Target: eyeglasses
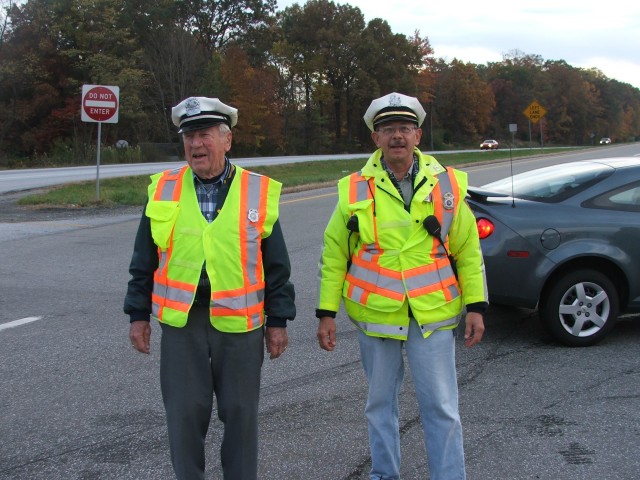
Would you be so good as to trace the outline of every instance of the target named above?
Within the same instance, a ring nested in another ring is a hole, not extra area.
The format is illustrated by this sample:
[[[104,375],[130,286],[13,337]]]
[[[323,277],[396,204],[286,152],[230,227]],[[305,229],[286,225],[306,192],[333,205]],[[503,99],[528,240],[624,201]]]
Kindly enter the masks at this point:
[[[378,128],[377,131],[381,134],[385,136],[389,136],[395,134],[396,131],[399,131],[403,135],[408,135],[412,133],[417,128],[412,126],[402,125],[404,126],[395,127],[387,126]]]

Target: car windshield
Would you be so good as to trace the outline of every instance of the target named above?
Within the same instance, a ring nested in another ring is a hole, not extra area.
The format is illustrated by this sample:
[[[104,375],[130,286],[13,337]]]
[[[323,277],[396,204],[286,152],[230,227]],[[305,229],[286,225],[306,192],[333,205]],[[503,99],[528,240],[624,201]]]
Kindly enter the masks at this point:
[[[535,170],[513,176],[513,183],[509,177],[484,185],[482,188],[489,191],[513,196],[519,198],[553,203],[558,202],[570,197],[607,177],[613,173],[614,168],[598,163],[577,165],[573,164],[558,165]]]

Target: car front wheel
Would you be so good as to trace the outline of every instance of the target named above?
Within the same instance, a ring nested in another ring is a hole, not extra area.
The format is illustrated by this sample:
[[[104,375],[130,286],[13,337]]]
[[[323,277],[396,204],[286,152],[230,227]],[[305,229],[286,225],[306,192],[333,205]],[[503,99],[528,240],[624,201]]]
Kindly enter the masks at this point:
[[[568,273],[557,279],[541,300],[539,312],[542,322],[556,339],[565,345],[577,347],[593,345],[603,339],[613,327],[619,313],[619,304],[617,292],[614,284],[607,276],[597,271],[588,269]]]

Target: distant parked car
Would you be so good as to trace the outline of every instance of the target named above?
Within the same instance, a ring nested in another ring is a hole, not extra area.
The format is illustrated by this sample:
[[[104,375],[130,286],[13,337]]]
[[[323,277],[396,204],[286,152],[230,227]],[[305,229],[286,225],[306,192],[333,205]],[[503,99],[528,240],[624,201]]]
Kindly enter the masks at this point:
[[[490,139],[488,139],[483,141],[480,145],[480,149],[483,150],[494,150],[499,148],[499,144],[496,140]]]
[[[606,137],[602,137],[599,143],[602,144],[610,144],[612,142],[610,138]]]
[[[485,263],[490,302],[533,309],[537,308],[542,322],[556,339],[569,346],[586,346],[598,343],[613,327],[620,312],[640,312],[640,157],[602,159],[568,163],[534,170],[479,187],[469,187],[468,202],[476,217]]]

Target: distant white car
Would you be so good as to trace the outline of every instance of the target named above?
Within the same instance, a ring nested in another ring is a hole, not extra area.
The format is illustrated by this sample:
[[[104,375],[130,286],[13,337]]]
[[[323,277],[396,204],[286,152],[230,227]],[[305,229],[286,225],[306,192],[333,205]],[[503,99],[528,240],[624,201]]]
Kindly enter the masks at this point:
[[[602,145],[610,144],[612,142],[610,138],[608,137],[602,137],[599,143]]]

